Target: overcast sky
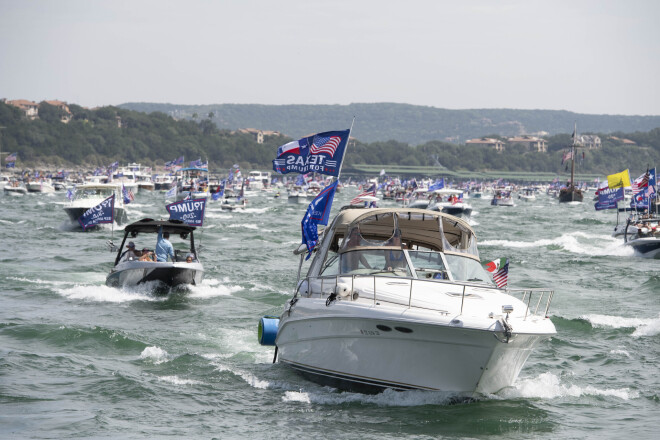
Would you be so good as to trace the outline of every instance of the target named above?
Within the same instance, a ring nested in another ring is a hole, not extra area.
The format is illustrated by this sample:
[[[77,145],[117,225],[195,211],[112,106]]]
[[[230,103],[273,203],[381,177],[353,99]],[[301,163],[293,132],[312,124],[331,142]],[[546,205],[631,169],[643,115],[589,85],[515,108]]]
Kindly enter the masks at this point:
[[[660,115],[660,0],[411,0],[300,0],[153,1],[139,0],[0,0],[0,98],[33,100],[58,99],[86,106],[114,105],[134,101],[185,104],[251,103],[270,104],[333,104],[397,102],[453,109],[486,108],[544,109],[596,114]]]

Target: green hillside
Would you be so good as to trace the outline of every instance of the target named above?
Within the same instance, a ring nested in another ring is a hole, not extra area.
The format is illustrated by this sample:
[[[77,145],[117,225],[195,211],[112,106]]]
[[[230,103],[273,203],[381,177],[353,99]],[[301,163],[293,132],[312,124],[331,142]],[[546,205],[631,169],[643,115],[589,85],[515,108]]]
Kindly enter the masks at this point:
[[[571,132],[576,121],[580,133],[603,133],[647,131],[660,126],[660,116],[628,116],[580,114],[566,111],[539,110],[491,109],[454,110],[422,106],[390,103],[335,105],[268,105],[246,104],[187,105],[144,103],[126,103],[118,107],[147,113],[156,111],[165,113],[177,118],[190,119],[196,114],[198,121],[213,113],[213,122],[221,129],[255,128],[280,132],[290,137],[299,137],[316,132],[348,128],[354,115],[356,120],[352,136],[363,142],[370,142],[394,140],[414,145],[436,140],[457,143],[491,134],[506,136],[546,132],[550,135]]]

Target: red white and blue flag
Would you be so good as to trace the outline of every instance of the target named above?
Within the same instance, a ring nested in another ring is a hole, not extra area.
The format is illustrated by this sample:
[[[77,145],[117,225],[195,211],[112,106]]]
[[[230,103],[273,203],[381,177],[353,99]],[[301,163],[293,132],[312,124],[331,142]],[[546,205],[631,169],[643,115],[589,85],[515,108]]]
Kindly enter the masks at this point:
[[[122,183],[122,190],[123,200],[125,204],[128,204],[135,200],[133,192],[128,188],[126,188]]]
[[[17,153],[11,153],[13,154],[9,154],[5,159],[5,162],[15,162],[17,158]]]
[[[285,174],[292,172],[303,174],[314,172],[337,177],[339,173],[349,136],[350,130],[332,131],[320,133],[287,143],[279,147],[277,151],[277,156],[273,161],[273,170],[278,173]]]
[[[351,200],[350,204],[353,205],[359,204],[365,202],[369,203],[368,202],[361,198],[369,196],[374,197],[376,196],[376,189],[377,189],[375,184],[372,184],[372,185],[368,190],[361,193]]]
[[[508,282],[508,273],[509,263],[507,258],[500,258],[486,263],[485,267],[487,271],[493,273],[493,278],[498,288],[503,288],[507,286]]]

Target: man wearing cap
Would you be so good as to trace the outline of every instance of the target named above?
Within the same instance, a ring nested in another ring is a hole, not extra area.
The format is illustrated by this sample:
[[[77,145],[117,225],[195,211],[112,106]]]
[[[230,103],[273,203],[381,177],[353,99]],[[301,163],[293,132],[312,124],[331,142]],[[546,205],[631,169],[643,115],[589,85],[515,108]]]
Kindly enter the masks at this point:
[[[130,241],[126,247],[127,249],[122,256],[123,259],[128,260],[138,259],[139,257],[135,250],[135,246],[134,242]]]

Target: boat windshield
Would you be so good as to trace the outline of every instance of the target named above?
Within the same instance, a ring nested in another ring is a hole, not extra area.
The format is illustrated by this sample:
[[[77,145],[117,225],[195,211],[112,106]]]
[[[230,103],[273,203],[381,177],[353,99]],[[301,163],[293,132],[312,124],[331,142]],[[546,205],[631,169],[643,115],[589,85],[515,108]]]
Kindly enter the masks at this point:
[[[90,188],[84,189],[78,188],[75,192],[74,200],[81,200],[86,199],[105,198],[110,197],[115,191],[111,188]]]
[[[389,276],[411,277],[411,272],[409,268],[403,251],[394,249],[369,249],[365,250],[353,250],[342,253],[338,260],[334,260],[331,264],[327,265],[327,269],[323,274],[327,274],[337,270],[337,263],[340,274],[350,274],[373,275],[378,274]]]
[[[463,281],[481,283],[492,285],[490,274],[489,275],[478,261],[471,258],[456,255],[444,254],[451,274],[454,281]]]

